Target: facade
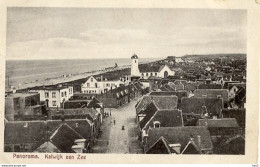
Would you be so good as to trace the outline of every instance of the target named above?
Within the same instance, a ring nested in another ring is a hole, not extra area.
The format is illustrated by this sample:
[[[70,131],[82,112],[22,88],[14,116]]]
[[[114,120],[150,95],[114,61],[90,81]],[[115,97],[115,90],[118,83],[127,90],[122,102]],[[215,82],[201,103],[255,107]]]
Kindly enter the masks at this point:
[[[46,107],[52,107],[50,108],[58,107],[62,107],[62,104],[66,101],[70,99],[73,95],[73,86],[68,86],[58,85],[54,85],[56,86],[40,87],[33,88],[27,91],[32,92],[38,92],[40,95],[40,100],[42,101],[46,101]]]
[[[120,86],[120,84],[123,84],[122,81],[118,80],[108,80],[105,78],[104,80],[102,76],[100,78],[96,78],[93,76],[91,76],[86,82],[82,84],[81,88],[81,92],[83,93],[94,94],[100,94],[105,93],[110,90],[113,89],[114,89]]]

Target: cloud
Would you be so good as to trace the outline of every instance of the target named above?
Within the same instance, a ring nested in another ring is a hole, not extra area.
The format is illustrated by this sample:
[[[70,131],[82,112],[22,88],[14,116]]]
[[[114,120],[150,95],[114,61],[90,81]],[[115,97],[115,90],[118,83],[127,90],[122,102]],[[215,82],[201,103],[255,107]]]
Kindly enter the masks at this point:
[[[171,55],[181,56],[187,54],[220,53],[246,53],[246,33],[244,29],[238,29],[235,27],[229,27],[225,28],[221,27],[185,27],[179,31],[165,32],[166,33],[158,32],[150,32],[146,30],[138,29],[94,29],[80,33],[80,38],[66,38],[62,37],[58,38],[51,38],[43,40],[36,40],[17,42],[7,46],[7,59],[47,59],[90,58],[127,58],[135,52],[142,57],[163,57]]]
[[[103,43],[108,43],[112,42],[116,43],[129,42],[133,42],[139,40],[149,40],[150,37],[151,39],[152,34],[148,34],[150,33],[146,30],[136,29],[128,29],[124,28],[126,29],[95,29],[87,31],[80,33],[81,37],[89,41],[93,41]]]

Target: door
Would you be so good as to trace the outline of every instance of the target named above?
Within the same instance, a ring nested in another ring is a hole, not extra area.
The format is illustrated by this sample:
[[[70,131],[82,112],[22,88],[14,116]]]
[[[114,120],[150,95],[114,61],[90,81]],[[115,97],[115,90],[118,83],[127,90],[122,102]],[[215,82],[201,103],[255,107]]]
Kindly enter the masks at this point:
[[[168,72],[166,70],[164,73],[164,78],[167,78],[168,76]]]

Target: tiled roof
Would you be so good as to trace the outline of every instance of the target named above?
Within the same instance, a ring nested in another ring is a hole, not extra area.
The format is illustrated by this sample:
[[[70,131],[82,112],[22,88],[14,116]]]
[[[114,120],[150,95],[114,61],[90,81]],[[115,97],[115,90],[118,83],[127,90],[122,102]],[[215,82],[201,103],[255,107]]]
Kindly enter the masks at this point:
[[[147,73],[152,72],[159,72],[161,66],[160,65],[146,64],[140,64],[139,67],[139,71],[142,73],[146,73],[149,72]]]
[[[173,109],[175,110],[158,110],[151,118],[147,123],[144,128],[145,129],[147,130],[150,127],[154,128],[153,122],[155,121],[159,121],[160,123],[160,127],[176,127],[183,126],[183,121],[182,114],[181,110]]]
[[[65,101],[64,103],[64,107],[62,108],[67,109],[73,109],[87,107],[87,106],[90,101],[91,100],[74,100],[72,101]]]
[[[216,98],[223,98],[224,103],[225,102],[228,102],[229,100],[228,94],[228,90],[222,89],[198,89],[194,91],[194,97],[201,97]],[[218,97],[219,96],[221,97]]]
[[[65,123],[64,123],[54,132],[50,138],[50,139],[52,142],[61,152],[66,153],[71,153],[75,152],[70,148],[74,145],[74,141],[77,139],[82,139],[83,137],[73,129]]]
[[[175,80],[173,83],[176,85],[182,84],[185,85],[187,84],[187,81],[185,80]]]
[[[223,109],[222,112],[224,118],[235,118],[240,127],[245,127],[245,126],[246,110],[241,108],[242,109]]]
[[[59,120],[49,120],[45,122],[43,121],[35,121],[23,122],[25,121],[10,122],[6,123],[5,128],[4,142],[7,143],[17,144],[22,143],[34,143],[39,146],[44,142],[46,138],[46,132],[48,132],[48,136],[47,137],[49,138],[53,135],[56,130],[60,128],[63,124],[67,124],[65,125],[70,127],[67,128],[71,128],[77,132],[78,134],[86,139],[89,139],[91,135],[91,128],[90,124],[85,120],[87,119],[82,119],[78,120],[67,120],[63,121]],[[62,137],[64,141],[65,138]]]
[[[140,101],[137,105],[136,108],[136,113],[138,113],[152,101],[154,102],[159,109],[175,109],[177,108],[177,104],[178,100],[177,96],[155,96],[145,95]]]
[[[198,83],[196,82],[188,82],[184,87],[184,89],[188,91],[192,91],[192,92],[197,89]]]
[[[186,126],[184,127],[166,127],[156,128],[152,128],[148,130],[147,146],[148,150],[159,138],[163,136],[169,143],[173,144],[180,143],[181,145],[181,151],[183,150],[190,140],[193,140],[196,145],[202,150],[210,150],[213,148],[211,140],[210,134],[206,127],[192,126]]]
[[[200,84],[199,86],[198,84],[198,89],[222,89],[222,85],[220,84]]]
[[[184,90],[184,85],[182,83],[178,84],[174,84],[170,82],[170,83],[167,84],[173,89],[169,91],[172,91]]]
[[[212,127],[212,128],[217,127],[238,127],[238,126],[237,122],[235,118],[223,118],[219,119],[199,119],[197,122],[197,126],[201,126]]]
[[[140,114],[145,115],[145,117],[139,122],[139,126],[141,130],[143,129],[148,122],[157,111],[158,109],[154,103],[152,102],[148,105],[147,105],[145,109],[140,112]]]
[[[178,91],[163,91],[159,92],[161,91],[155,92],[151,92],[150,95],[155,96],[168,96],[173,95],[177,96],[178,100],[177,108],[179,108],[181,104],[181,99],[184,97],[188,97],[188,92],[185,90],[182,90]]]
[[[184,114],[197,114],[202,115],[200,114],[205,114],[206,112],[213,116],[219,116],[223,107],[223,100],[218,98],[182,98],[181,107],[183,115]]]

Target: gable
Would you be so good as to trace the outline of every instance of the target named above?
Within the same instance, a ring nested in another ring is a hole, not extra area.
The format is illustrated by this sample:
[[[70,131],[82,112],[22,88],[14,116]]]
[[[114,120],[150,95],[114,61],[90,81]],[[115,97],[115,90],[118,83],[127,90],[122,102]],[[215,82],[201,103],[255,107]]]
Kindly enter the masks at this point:
[[[84,138],[75,131],[67,125],[66,124],[62,124],[52,135],[50,138],[51,142],[62,152],[65,153],[71,153],[75,152],[71,149],[74,144],[74,141],[77,139],[82,139]]]
[[[48,141],[46,142],[45,142],[37,148],[34,152],[43,153],[49,152],[50,153],[59,153],[61,152],[52,142]]]
[[[91,79],[93,79],[93,82],[98,82],[95,77],[92,76],[90,77],[89,78],[86,82],[87,83],[91,83]]]
[[[201,152],[194,142],[189,142],[182,152],[182,154],[201,154]]]
[[[155,143],[154,144],[154,145],[150,147],[148,151],[146,151],[146,154],[170,154],[172,153],[170,148],[169,147],[166,142],[163,141],[163,138],[161,138]]]

